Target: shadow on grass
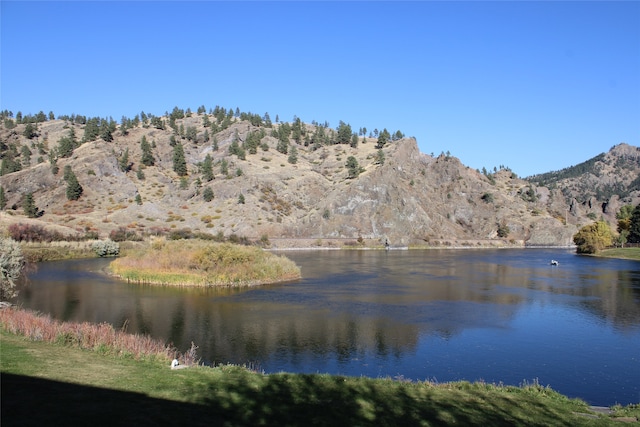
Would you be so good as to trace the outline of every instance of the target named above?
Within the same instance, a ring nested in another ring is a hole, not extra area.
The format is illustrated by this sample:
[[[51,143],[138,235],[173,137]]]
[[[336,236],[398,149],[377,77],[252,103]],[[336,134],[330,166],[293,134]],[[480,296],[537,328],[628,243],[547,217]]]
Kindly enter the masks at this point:
[[[222,419],[201,405],[152,398],[143,394],[99,388],[55,381],[32,377],[2,373],[0,377],[1,387],[1,397],[0,406],[3,427],[12,426],[56,426],[74,425],[97,426],[151,426],[180,424],[197,426],[202,425],[222,425]]]
[[[0,374],[2,426],[86,425],[94,427],[106,425],[149,426],[165,425],[210,426],[244,426],[267,425],[290,426],[408,426],[483,425],[500,426],[527,425],[531,426],[572,425],[559,414],[535,401],[518,402],[507,398],[487,402],[480,394],[472,393],[461,394],[453,392],[445,398],[433,394],[426,389],[416,394],[414,389],[398,384],[392,387],[385,387],[374,381],[354,381],[335,376],[293,376],[286,374],[270,376],[257,376],[236,371],[219,377],[213,382],[196,380],[179,388],[189,402],[180,402],[155,398],[138,393],[105,389],[4,373]],[[537,406],[532,417],[531,405]],[[529,407],[524,415],[522,406]]]

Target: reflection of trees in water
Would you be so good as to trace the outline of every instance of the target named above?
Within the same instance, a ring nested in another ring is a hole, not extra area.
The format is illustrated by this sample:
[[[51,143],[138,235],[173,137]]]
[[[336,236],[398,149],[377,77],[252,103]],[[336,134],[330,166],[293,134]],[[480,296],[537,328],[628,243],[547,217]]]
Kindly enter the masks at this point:
[[[521,268],[497,264],[484,264],[477,267],[477,272],[469,280],[475,280],[485,292],[484,298],[478,298],[472,287],[460,296],[470,301],[483,300],[503,304],[516,304],[524,300],[525,292],[519,292],[526,290],[540,291],[544,294],[536,295],[537,299],[544,298],[551,300],[557,295],[580,297],[578,306],[588,310],[590,314],[611,323],[620,328],[634,328],[640,325],[640,272],[634,271],[600,269],[576,274],[572,271],[567,273],[563,272],[558,273],[557,269],[551,268],[547,269]],[[499,291],[499,287],[515,290],[515,293]]]
[[[324,360],[328,357],[335,357],[338,363],[347,363],[354,359],[363,358],[366,353],[374,352],[380,357],[398,356],[404,352],[415,350],[420,329],[416,326],[399,323],[386,318],[367,319],[346,313],[337,315],[321,311],[306,310],[305,315],[300,317],[281,315],[282,306],[274,306],[271,310],[263,308],[258,315],[249,315],[235,304],[220,304],[209,312],[207,318],[189,319],[185,322],[191,325],[189,338],[200,346],[203,355],[211,362],[221,362],[232,361],[240,363],[264,360],[273,356],[279,360],[284,360],[292,364],[300,364],[311,358]],[[199,322],[199,327],[193,324]]]
[[[185,303],[183,299],[180,299],[177,304],[171,315],[171,328],[169,334],[169,342],[176,343],[180,343],[183,341],[185,326]]]
[[[137,323],[137,329],[138,333],[145,335],[150,334],[151,330],[151,325],[145,318],[145,311],[143,307],[143,303],[140,298],[136,298],[135,303],[135,318]]]
[[[76,288],[70,286],[66,286],[64,294],[64,306],[62,315],[61,320],[67,321],[72,319],[78,307],[80,301],[77,293]]]
[[[611,323],[621,330],[637,329],[640,324],[640,271],[611,271],[605,270],[600,272],[596,280],[591,280],[594,284],[588,287],[584,287],[584,292],[582,296],[592,296],[597,298],[582,300],[580,305],[605,322]]]

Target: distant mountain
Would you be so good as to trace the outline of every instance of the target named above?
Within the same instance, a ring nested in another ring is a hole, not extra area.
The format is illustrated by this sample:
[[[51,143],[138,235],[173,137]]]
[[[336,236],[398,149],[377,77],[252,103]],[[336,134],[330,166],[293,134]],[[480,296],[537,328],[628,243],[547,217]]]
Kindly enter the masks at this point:
[[[555,171],[537,175],[527,178],[527,180],[539,186],[554,187],[560,187],[564,189],[566,195],[573,197],[582,202],[594,197],[600,200],[607,200],[614,196],[624,199],[632,197],[640,190],[640,148],[622,143],[611,148],[608,153],[602,153],[580,164]]]
[[[14,222],[37,222],[69,234],[93,233],[105,239],[110,233],[191,235],[202,234],[268,241],[274,246],[328,246],[377,245],[405,246],[568,245],[579,226],[589,222],[594,215],[612,218],[614,205],[640,202],[638,148],[622,144],[608,152],[579,166],[522,180],[506,169],[485,175],[462,164],[457,158],[442,154],[436,158],[419,152],[416,140],[381,132],[375,137],[356,134],[343,122],[336,130],[319,124],[271,122],[259,116],[216,112],[182,113],[174,111],[169,116],[128,119],[118,126],[113,121],[68,117],[63,120],[41,120],[31,126],[5,118],[0,127],[0,154],[2,161],[0,181],[7,202],[5,211],[0,214],[0,228]],[[24,217],[21,200],[30,192],[43,215],[35,220]],[[67,199],[69,168],[83,189],[78,201]]]
[[[622,205],[627,204],[636,205],[640,199],[640,148],[623,143],[611,147],[609,152],[600,154],[582,163],[558,171],[550,172],[530,177],[528,181],[538,186],[561,189],[565,197],[571,205],[574,212],[578,205],[597,214],[608,214],[611,220]]]

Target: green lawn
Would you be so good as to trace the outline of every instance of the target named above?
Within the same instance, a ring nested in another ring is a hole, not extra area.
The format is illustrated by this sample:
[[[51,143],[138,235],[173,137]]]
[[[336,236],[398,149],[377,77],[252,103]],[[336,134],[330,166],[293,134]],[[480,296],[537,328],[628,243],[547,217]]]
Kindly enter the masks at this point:
[[[325,375],[279,374],[263,375],[237,366],[197,367],[170,371],[168,363],[119,357],[50,343],[36,342],[2,331],[0,335],[2,426],[85,425],[125,425],[250,426],[259,425],[292,426],[324,425],[339,426],[439,426],[457,425],[512,426],[603,426],[620,424],[603,415],[592,418],[576,414],[589,412],[585,402],[568,398],[542,386],[508,387],[466,382],[441,384],[400,382],[388,379],[374,379]],[[640,416],[640,407],[626,407],[623,415]]]
[[[611,249],[606,249],[601,251],[597,253],[598,256],[614,258],[629,259],[636,260],[640,260],[640,248],[615,248]]]

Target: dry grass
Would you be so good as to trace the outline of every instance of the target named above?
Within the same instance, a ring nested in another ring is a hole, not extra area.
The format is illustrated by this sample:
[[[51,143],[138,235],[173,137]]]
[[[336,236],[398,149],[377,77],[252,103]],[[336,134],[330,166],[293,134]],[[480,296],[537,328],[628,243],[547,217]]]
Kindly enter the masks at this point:
[[[163,239],[156,239],[147,249],[135,252],[123,258],[115,260],[110,267],[114,274],[128,281],[153,284],[187,286],[247,286],[288,281],[300,278],[300,269],[292,261],[285,257],[266,252],[256,247],[196,240],[167,241]]]
[[[48,315],[44,315],[31,311],[11,307],[0,310],[0,326],[3,330],[16,335],[24,336],[31,340],[62,344],[69,346],[96,351],[103,354],[111,354],[138,359],[150,359],[171,360],[175,358],[180,358],[183,364],[191,364],[198,363],[194,351],[189,351],[182,356],[175,348],[148,336],[128,333],[115,329],[108,323],[94,324],[86,322],[82,323],[62,322],[53,319]]]

